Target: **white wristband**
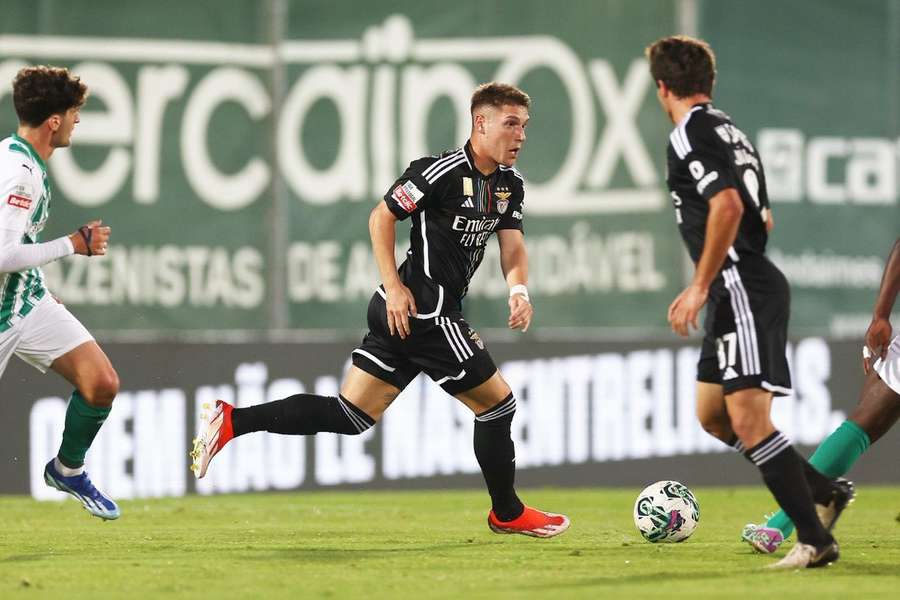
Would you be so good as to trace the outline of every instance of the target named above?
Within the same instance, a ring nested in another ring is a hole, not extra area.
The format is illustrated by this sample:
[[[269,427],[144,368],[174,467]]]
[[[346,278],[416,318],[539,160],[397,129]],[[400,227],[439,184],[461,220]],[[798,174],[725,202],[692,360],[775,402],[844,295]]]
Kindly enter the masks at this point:
[[[516,284],[510,288],[509,292],[509,296],[512,297],[513,295],[520,294],[524,296],[526,300],[530,302],[530,298],[529,296],[527,287],[523,284]]]

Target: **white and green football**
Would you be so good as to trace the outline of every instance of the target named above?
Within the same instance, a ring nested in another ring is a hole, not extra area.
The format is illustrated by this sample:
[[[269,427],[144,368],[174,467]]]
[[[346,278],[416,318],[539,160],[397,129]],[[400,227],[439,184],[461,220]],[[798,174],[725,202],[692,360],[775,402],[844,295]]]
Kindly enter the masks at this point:
[[[640,492],[634,506],[634,522],[643,537],[651,543],[666,543],[681,542],[687,539],[696,529],[700,516],[699,504],[693,493],[684,485],[675,481],[665,480],[653,483]]]

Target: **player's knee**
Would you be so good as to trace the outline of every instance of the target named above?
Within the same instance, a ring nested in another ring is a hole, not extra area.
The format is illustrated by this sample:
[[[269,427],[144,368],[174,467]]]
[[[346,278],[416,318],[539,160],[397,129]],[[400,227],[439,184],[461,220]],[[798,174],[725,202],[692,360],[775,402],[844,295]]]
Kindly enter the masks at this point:
[[[733,434],[731,425],[726,415],[722,415],[717,413],[713,413],[698,411],[697,416],[702,428],[711,435],[723,441],[730,441]]]
[[[516,402],[514,394],[510,393],[504,399],[487,410],[475,415],[476,426],[484,427],[489,426],[509,427],[516,410]]]
[[[117,373],[114,369],[109,368],[97,375],[85,389],[81,390],[83,396],[89,405],[103,407],[110,406],[119,391],[120,381]]]
[[[764,412],[759,413],[747,411],[731,415],[731,427],[740,440],[755,439],[761,436],[771,428],[769,415]]]
[[[344,418],[337,431],[346,435],[360,435],[374,426],[378,419],[369,412],[351,402],[342,395],[336,400],[343,414]]]

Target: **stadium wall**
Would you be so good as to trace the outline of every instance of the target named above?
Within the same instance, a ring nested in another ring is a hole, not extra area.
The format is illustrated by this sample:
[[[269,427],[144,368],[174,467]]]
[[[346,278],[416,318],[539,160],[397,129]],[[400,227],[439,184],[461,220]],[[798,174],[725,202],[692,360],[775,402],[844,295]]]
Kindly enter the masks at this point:
[[[246,406],[303,392],[335,394],[350,350],[346,344],[109,344],[107,351],[124,376],[123,390],[87,458],[92,477],[117,499],[272,490],[347,488],[481,487],[482,483],[472,451],[472,417],[468,410],[422,376],[395,401],[380,424],[358,437],[328,434],[306,437],[255,433],[234,441],[215,460],[208,476],[197,483],[189,471],[188,451],[202,405],[218,398]],[[747,461],[701,430],[694,415],[695,364],[699,348],[666,340],[623,343],[567,342],[489,344],[501,370],[517,396],[518,411],[513,423],[520,486],[642,485],[655,480],[675,478],[689,485],[758,484],[758,472]],[[43,500],[61,497],[42,483],[42,466],[57,450],[64,421],[67,391],[58,377],[37,377],[32,369],[17,360],[4,376],[0,418],[5,430],[0,440],[0,494],[30,494]],[[795,395],[774,401],[775,422],[797,445],[814,446],[838,426],[855,405],[862,381],[858,343],[810,337],[795,340],[790,349]],[[891,431],[861,459],[850,475],[860,482],[899,482],[900,431]]]

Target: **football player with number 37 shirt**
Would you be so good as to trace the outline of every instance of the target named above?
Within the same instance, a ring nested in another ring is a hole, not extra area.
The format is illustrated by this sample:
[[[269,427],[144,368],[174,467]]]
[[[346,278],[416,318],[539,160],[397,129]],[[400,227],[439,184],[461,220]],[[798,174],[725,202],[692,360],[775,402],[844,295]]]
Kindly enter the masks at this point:
[[[696,268],[691,284],[674,299],[667,312],[673,331],[685,337],[692,325],[696,329],[699,310],[706,304],[705,333],[698,364],[697,413],[703,428],[742,453],[756,466],[779,505],[796,522],[799,542],[785,558],[771,566],[778,568],[822,567],[838,559],[838,546],[830,531],[854,494],[851,483],[829,479],[810,466],[774,426],[770,417],[773,397],[790,394],[791,380],[785,352],[790,296],[787,279],[764,254],[772,219],[761,159],[746,135],[731,120],[729,116],[712,105],[712,89],[716,74],[714,53],[705,42],[681,35],[659,39],[645,49],[660,104],[674,125],[667,149],[668,183],[675,210],[676,222]]]

